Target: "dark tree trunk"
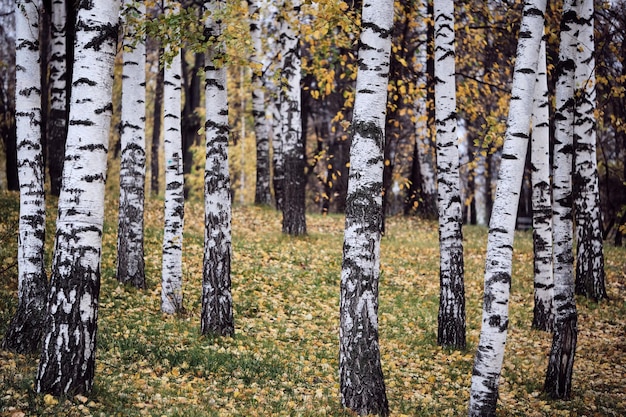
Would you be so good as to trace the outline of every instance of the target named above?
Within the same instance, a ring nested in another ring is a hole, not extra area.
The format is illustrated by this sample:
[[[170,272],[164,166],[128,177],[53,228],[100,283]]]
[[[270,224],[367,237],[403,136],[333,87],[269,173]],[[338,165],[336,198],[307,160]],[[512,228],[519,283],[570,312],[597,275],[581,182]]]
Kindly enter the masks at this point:
[[[575,313],[562,320],[557,319],[554,326],[554,334],[546,378],[544,391],[553,399],[569,399],[571,394],[573,365],[577,340],[577,317]]]
[[[305,167],[304,150],[301,148],[293,152],[284,156],[285,177],[284,184],[284,195],[283,218],[282,231],[287,234],[294,235],[299,235],[306,234],[305,203],[305,196],[306,178],[304,174]]]
[[[48,144],[48,129],[50,106],[49,107],[50,91],[50,86],[48,74],[48,66],[50,62],[50,28],[51,24],[50,19],[50,7],[45,7],[44,3],[44,10],[40,13],[39,26],[40,67],[41,99],[41,139],[44,149],[51,148]],[[43,155],[45,167],[48,157],[45,151]],[[64,153],[64,146],[61,151]],[[58,193],[53,195],[58,195]]]
[[[421,183],[422,181],[418,154],[419,138],[416,138],[413,148],[410,172],[409,173],[409,188],[405,200],[404,215],[408,215],[420,209],[421,203]]]
[[[158,195],[159,191],[159,153],[161,133],[163,106],[164,76],[164,69],[160,68],[157,74],[155,90],[154,109],[153,127],[151,147],[151,195]],[[163,48],[159,48],[159,57],[163,57]]]
[[[184,175],[190,174],[193,166],[193,154],[191,151],[191,147],[200,143],[202,138],[197,134],[201,127],[201,122],[196,110],[200,105],[200,96],[201,82],[198,71],[204,67],[204,54],[200,53],[194,54],[194,65],[190,68],[185,59],[185,55],[183,50],[182,61],[182,73],[184,78],[185,94],[184,93],[185,100],[183,109],[182,120],[183,160]],[[188,184],[185,187],[185,197],[187,197],[189,190]]]
[[[19,183],[17,171],[17,165],[16,130],[14,114],[15,114],[14,105],[9,104],[5,107],[11,111],[11,116],[8,118],[7,123],[2,125],[3,135],[3,139],[6,155],[6,167],[7,189],[11,191],[19,191]]]
[[[282,95],[283,103],[282,107],[284,120],[283,124],[282,153],[284,164],[284,197],[282,211],[283,215],[282,232],[291,235],[299,235],[306,234],[305,195],[306,182],[305,169],[305,151],[304,140],[306,133],[302,131],[301,69],[301,52],[299,28],[285,22],[285,27],[283,39],[283,47],[284,55],[282,75],[283,88]],[[295,19],[299,19],[300,9],[299,5],[290,12]]]

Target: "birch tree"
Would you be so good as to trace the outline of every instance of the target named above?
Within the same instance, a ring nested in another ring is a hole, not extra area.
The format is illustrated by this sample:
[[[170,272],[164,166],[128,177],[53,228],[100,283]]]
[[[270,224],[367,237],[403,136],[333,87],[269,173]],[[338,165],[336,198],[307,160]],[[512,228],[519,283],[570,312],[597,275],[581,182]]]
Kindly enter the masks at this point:
[[[54,255],[41,355],[35,385],[36,392],[57,395],[87,393],[92,389],[95,366],[98,302],[100,283],[100,271],[108,142],[112,104],[113,64],[116,50],[119,1],[81,2],[77,14],[77,25],[71,99],[65,165],[59,201]]]
[[[267,35],[267,54],[271,57],[281,57],[277,62],[271,63],[266,69],[265,84],[271,117],[269,133],[272,151],[271,176],[272,181],[271,186],[274,196],[275,208],[282,212],[284,199],[284,184],[285,174],[284,170],[283,143],[282,96],[280,89],[280,81],[276,82],[276,73],[282,66],[282,62],[283,54],[280,54],[281,46],[280,34],[283,32],[283,28],[286,24],[283,18],[279,18],[279,10],[276,3],[270,1],[267,5],[268,11],[266,18],[262,22],[262,29]]]
[[[282,232],[291,235],[301,235],[306,233],[305,200],[305,192],[306,180],[305,173],[304,146],[302,130],[301,99],[301,62],[299,25],[300,9],[300,0],[287,0],[285,5],[286,15],[283,22],[281,34],[283,58],[281,72],[282,87],[281,108],[282,112],[281,117],[285,119],[282,123],[282,155],[284,166],[283,205],[282,210],[283,215]]]
[[[528,0],[524,2],[523,16],[519,33],[507,127],[505,135],[503,151],[488,237],[484,283],[484,295],[482,321],[479,343],[474,362],[471,383],[469,410],[469,416],[495,416],[498,393],[498,384],[502,366],[508,326],[508,311],[511,277],[513,242],[516,217],[528,143],[540,46],[543,31],[546,0]]]
[[[340,295],[340,344],[339,361],[341,401],[343,405],[361,415],[370,414],[388,415],[389,411],[380,359],[378,335],[378,291],[380,267],[380,240],[381,236],[384,130],[391,47],[391,35],[394,8],[392,0],[377,1],[365,0],[363,4],[362,27],[360,38],[355,101],[352,122],[352,136],[343,253]]]
[[[574,83],[576,63],[576,51],[578,47],[576,35],[576,12],[573,4],[575,0],[565,0],[563,7],[560,28],[560,37],[559,58],[556,69],[554,154],[552,167],[553,175],[553,248],[554,304],[555,317],[552,344],[548,362],[544,391],[553,398],[568,398],[571,392],[571,383],[574,357],[577,340],[577,313],[574,294],[572,186],[573,139],[574,121]]]
[[[462,213],[459,180],[459,157],[456,128],[456,108],[454,30],[454,2],[450,0],[434,0],[435,47],[435,115],[437,128],[436,135],[439,225],[440,263],[440,301],[438,319],[438,345],[460,349],[465,349],[465,304],[462,223]]]
[[[554,285],[552,255],[552,208],[551,193],[549,139],[550,134],[549,115],[549,94],[547,80],[546,55],[545,39],[542,39],[540,49],[533,107],[532,123],[531,154],[532,215],[534,258],[534,307],[532,327],[541,330],[548,331],[552,330],[554,320],[553,299],[553,289]]]
[[[68,69],[67,56],[67,39],[68,23],[72,21],[68,20],[66,0],[51,0],[51,31],[49,69],[49,79],[50,97],[48,147],[48,168],[50,176],[50,190],[52,194],[58,196],[60,191],[65,152],[65,146],[67,131],[67,86]]]
[[[576,267],[575,290],[577,294],[583,295],[597,301],[608,298],[605,286],[605,279],[603,245],[603,228],[600,205],[596,148],[596,116],[595,68],[594,5],[593,0],[580,0],[578,7],[578,17],[576,21],[578,44],[576,55],[575,87],[576,109],[573,132],[574,136],[574,173],[573,182],[576,234]]]
[[[250,33],[253,45],[252,56],[249,58],[253,66],[252,71],[252,83],[253,87],[252,96],[252,113],[254,121],[254,128],[256,140],[256,171],[255,204],[267,205],[271,204],[270,177],[270,168],[269,135],[266,117],[265,94],[264,89],[263,74],[268,64],[263,51],[262,32],[262,15],[264,6],[262,2],[257,0],[248,0],[248,7],[250,18]]]
[[[123,283],[129,283],[138,288],[145,288],[144,255],[144,211],[146,158],[145,123],[146,107],[145,103],[146,91],[146,75],[145,71],[146,49],[143,39],[136,41],[137,34],[132,25],[133,20],[142,19],[145,14],[145,3],[131,0],[124,0],[124,16],[125,20],[123,48],[122,93],[121,132],[120,193],[118,231],[117,279]]]
[[[180,50],[172,52],[172,45],[168,44],[165,49],[167,55],[173,54],[173,60],[165,66],[164,83],[164,117],[163,121],[164,139],[165,181],[164,231],[163,244],[162,275],[161,310],[165,313],[171,314],[182,311],[183,294],[182,289],[182,259],[184,212],[184,187],[181,128],[181,57]],[[165,13],[172,13],[175,2],[169,1]]]
[[[204,187],[205,203],[205,234],[203,272],[201,327],[202,334],[230,335],[234,334],[234,328],[231,286],[231,211],[230,182],[228,160],[228,113],[226,67],[222,64],[218,66],[218,59],[226,52],[221,39],[222,23],[215,17],[224,7],[224,1],[214,0],[205,4],[211,14],[206,23],[205,32],[216,42],[209,48],[205,70],[206,82],[205,86],[206,116],[205,130],[206,134],[206,158]]]
[[[428,123],[429,116],[427,87],[428,83],[427,65],[428,59],[428,14],[426,1],[420,1],[418,7],[420,17],[418,33],[418,44],[416,56],[416,62],[418,66],[418,78],[416,83],[419,92],[415,104],[415,125],[416,143],[413,155],[414,163],[418,163],[420,184],[411,184],[411,192],[417,194],[419,186],[421,199],[418,203],[423,206],[417,210],[428,217],[434,216],[437,211],[436,204],[437,189],[435,167],[435,147],[431,139]]]
[[[46,304],[47,286],[44,257],[45,235],[45,202],[43,152],[41,129],[41,84],[39,58],[39,15],[43,10],[42,0],[18,0],[15,4],[16,44],[16,97],[15,112],[17,136],[17,155],[20,198],[18,256],[18,305],[17,310],[10,323],[2,343],[3,348],[20,353],[32,353],[37,351],[40,345]]]

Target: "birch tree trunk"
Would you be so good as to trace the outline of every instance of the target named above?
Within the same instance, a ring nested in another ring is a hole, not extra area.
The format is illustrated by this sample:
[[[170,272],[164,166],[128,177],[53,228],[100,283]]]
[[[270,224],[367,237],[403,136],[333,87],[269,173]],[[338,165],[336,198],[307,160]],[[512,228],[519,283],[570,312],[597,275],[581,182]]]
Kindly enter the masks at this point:
[[[263,74],[268,64],[264,58],[262,39],[262,22],[263,4],[258,0],[248,0],[248,8],[251,21],[250,24],[250,33],[253,45],[252,55],[249,59],[255,67],[252,70],[252,113],[254,121],[254,128],[256,140],[256,171],[255,204],[264,205],[271,205],[270,178],[270,165],[269,136],[266,118],[266,112]]]
[[[427,48],[428,44],[428,20],[427,5],[425,1],[420,1],[418,6],[420,17],[418,33],[418,44],[416,56],[418,74],[417,87],[420,92],[415,104],[415,127],[416,143],[414,153],[414,163],[418,163],[420,184],[411,184],[411,192],[416,195],[409,198],[418,198],[417,210],[428,218],[433,218],[437,213],[436,200],[437,196],[435,166],[435,147],[432,142],[428,122],[429,117],[427,88],[428,82],[427,66],[428,58]],[[417,175],[412,177],[415,181]]]
[[[439,226],[440,261],[440,299],[438,319],[438,345],[459,349],[465,349],[465,306],[462,215],[459,181],[459,157],[456,128],[456,107],[454,31],[454,2],[450,0],[434,0],[435,47],[435,97],[437,161]]]
[[[549,94],[547,80],[546,55],[545,39],[542,39],[539,57],[532,118],[531,159],[532,207],[533,244],[534,250],[534,307],[532,327],[543,331],[552,331],[554,319],[553,298],[554,285],[552,255],[553,250],[552,239],[552,211],[550,169],[550,158]]]
[[[484,284],[484,299],[481,331],[472,374],[469,409],[469,416],[495,416],[500,374],[502,367],[508,324],[508,310],[511,279],[512,257],[515,224],[528,143],[540,46],[543,31],[546,0],[527,0],[524,4],[523,15],[519,35],[514,71],[510,105],[502,157],[488,236]]]
[[[15,4],[16,43],[16,99],[15,110],[17,137],[17,155],[20,198],[18,254],[18,306],[6,332],[2,344],[2,348],[20,353],[34,353],[39,349],[46,305],[47,285],[44,257],[45,235],[45,202],[43,152],[41,129],[41,85],[39,59],[39,15],[43,10],[42,0],[18,0]]]
[[[95,366],[98,302],[100,286],[100,270],[108,141],[112,104],[113,63],[116,50],[119,1],[82,2],[77,14],[77,26],[71,100],[65,163],[61,193],[59,199],[55,249],[42,348],[35,388],[38,393],[49,393],[55,395],[87,393],[92,389]]]
[[[596,116],[595,70],[594,5],[593,0],[580,0],[577,19],[578,37],[578,45],[576,58],[575,85],[576,109],[574,127],[574,171],[573,184],[576,233],[576,267],[575,292],[597,301],[608,298],[605,286],[605,279],[602,231],[603,227],[600,206],[596,149]]]
[[[266,70],[265,83],[271,118],[269,133],[272,152],[271,174],[272,179],[271,186],[274,196],[275,208],[282,212],[284,199],[284,161],[282,147],[283,142],[282,97],[280,90],[280,82],[276,83],[276,73],[282,66],[283,54],[280,54],[281,46],[280,34],[281,34],[285,25],[284,19],[279,18],[279,11],[276,3],[272,2],[265,3],[269,9],[266,17],[262,22],[263,31],[267,34],[267,51],[268,57],[276,57],[280,56],[280,60],[274,59],[268,59],[270,63]]]
[[[343,405],[361,415],[370,414],[388,415],[389,411],[380,359],[378,335],[378,291],[380,267],[380,240],[381,236],[384,130],[390,59],[391,39],[394,9],[392,0],[377,1],[365,0],[363,4],[362,29],[360,38],[358,62],[359,68],[356,84],[356,93],[353,116],[348,187],[341,281],[340,312],[340,349],[339,356],[341,400]]]
[[[205,4],[211,15],[206,24],[205,32],[219,41],[208,50],[205,71],[206,82],[205,86],[206,114],[205,130],[206,134],[206,156],[204,193],[205,197],[205,237],[204,250],[201,325],[201,334],[226,335],[234,335],[234,326],[231,287],[231,210],[230,183],[228,159],[228,114],[226,66],[216,67],[216,59],[224,53],[224,46],[220,38],[222,30],[221,23],[215,20],[214,13],[223,10],[224,1],[214,0]]]
[[[144,255],[143,241],[144,237],[144,213],[146,154],[145,134],[146,96],[146,80],[145,65],[146,55],[145,42],[141,40],[135,44],[136,34],[128,19],[142,19],[145,15],[145,5],[131,0],[124,0],[125,33],[123,43],[122,103],[121,130],[120,194],[118,232],[117,279],[123,283],[129,283],[138,288],[145,288]]]
[[[577,340],[577,313],[574,295],[572,185],[573,136],[575,107],[574,90],[574,80],[576,68],[576,52],[578,45],[575,33],[576,12],[573,4],[575,0],[565,0],[562,11],[559,56],[556,71],[557,80],[555,88],[555,129],[553,166],[553,259],[554,281],[554,306],[555,316],[552,345],[549,358],[544,390],[551,398],[568,398],[571,392],[571,383],[574,357]]]
[[[281,119],[282,110],[281,95],[279,91],[279,87],[273,83],[268,76],[268,89],[271,103],[270,108],[272,116],[271,142],[272,152],[272,187],[274,191],[275,208],[282,212],[284,204],[284,190],[285,174],[283,148],[283,131]]]
[[[487,177],[489,174],[488,165],[489,167],[488,160],[489,156],[486,155],[487,151],[479,148],[475,156],[476,163],[473,175],[474,179],[474,206],[476,217],[476,225],[487,226],[490,218],[488,207],[488,195],[489,193]]]
[[[282,88],[282,112],[281,117],[287,119],[282,122],[283,131],[282,142],[282,155],[284,163],[284,198],[282,210],[283,215],[282,232],[291,235],[299,235],[306,234],[305,200],[305,192],[306,180],[305,173],[304,146],[302,128],[301,99],[301,89],[300,84],[301,76],[300,37],[299,30],[300,0],[288,0],[288,5],[285,6],[288,11],[281,34],[283,54],[283,63],[281,77],[283,83]]]
[[[184,187],[181,124],[181,54],[178,50],[170,64],[165,66],[164,83],[164,117],[163,121],[164,139],[165,181],[164,233],[163,244],[161,306],[162,312],[170,314],[181,312],[183,307],[182,276],[182,259],[184,212]],[[167,2],[166,13],[172,13],[173,1]],[[166,55],[171,47],[169,44],[166,48]]]
[[[58,196],[60,191],[65,152],[65,145],[67,133],[67,80],[68,76],[67,53],[67,41],[68,19],[66,7],[66,0],[51,0],[51,32],[49,70],[50,104],[48,146],[48,168],[50,176],[50,190],[51,194]]]

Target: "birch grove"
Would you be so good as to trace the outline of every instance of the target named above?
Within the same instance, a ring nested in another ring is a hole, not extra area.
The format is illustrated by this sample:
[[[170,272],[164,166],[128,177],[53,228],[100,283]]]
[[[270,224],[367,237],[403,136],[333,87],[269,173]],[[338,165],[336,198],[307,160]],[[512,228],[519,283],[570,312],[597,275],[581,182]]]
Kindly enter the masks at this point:
[[[493,209],[489,229],[485,267],[483,309],[480,337],[472,373],[469,408],[469,416],[495,416],[499,381],[503,360],[509,321],[508,309],[510,291],[514,232],[524,167],[528,145],[539,54],[546,6],[546,0],[527,0],[524,4],[523,16],[520,28],[507,126]]]
[[[503,414],[540,415],[550,408],[581,416],[626,409],[615,393],[593,390],[599,386],[621,386],[620,301],[626,293],[626,251],[602,241],[625,231],[616,225],[626,218],[626,195],[621,192],[626,145],[620,142],[621,113],[609,94],[624,95],[617,74],[626,74],[626,59],[598,60],[601,48],[624,52],[621,29],[606,47],[597,40],[599,20],[611,15],[617,28],[626,6],[603,15],[590,0],[564,0],[563,7],[540,0],[506,3],[483,2],[364,0],[356,3],[258,0],[182,2],[28,0],[0,1],[0,22],[17,21],[1,25],[0,59],[0,164],[16,156],[20,192],[0,190],[0,293],[0,390],[0,412],[79,414],[87,409],[108,415],[120,410],[157,414],[222,412],[233,414],[461,415],[494,417]],[[146,199],[146,156],[161,157],[148,172],[165,184]],[[56,225],[46,212],[56,209],[55,186],[59,193]],[[61,155],[65,165],[62,175],[53,161]],[[586,298],[578,316],[576,293]],[[156,67],[163,68],[159,96]],[[147,149],[145,135],[153,133],[152,149]],[[584,399],[562,402],[582,392]],[[601,344],[586,335],[601,335]]]

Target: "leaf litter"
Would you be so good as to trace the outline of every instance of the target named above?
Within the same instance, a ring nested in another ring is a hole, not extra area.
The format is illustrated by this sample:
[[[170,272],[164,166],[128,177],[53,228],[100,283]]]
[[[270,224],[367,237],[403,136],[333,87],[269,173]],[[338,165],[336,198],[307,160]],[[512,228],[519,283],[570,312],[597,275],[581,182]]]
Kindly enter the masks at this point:
[[[160,243],[162,215],[146,215],[146,269],[148,289],[143,291],[119,285],[115,279],[116,215],[114,202],[107,205],[107,231],[104,235],[96,376],[92,394],[58,399],[34,394],[33,386],[38,358],[0,351],[0,416],[38,415],[91,416],[351,416],[340,406],[338,372],[338,313],[344,216],[307,215],[308,236],[293,238],[282,235],[280,213],[268,208],[240,206],[233,209],[233,249],[232,278],[236,333],[232,338],[209,338],[199,335],[203,224],[201,204],[189,203],[186,208],[184,255],[184,314],[172,316],[160,314]],[[382,362],[392,416],[466,416],[474,352],[480,331],[486,229],[469,225],[464,228],[468,343],[467,351],[450,351],[436,346],[438,295],[438,247],[436,222],[395,216],[388,220],[382,248],[379,321]],[[497,411],[497,416],[626,416],[626,249],[605,245],[608,301],[598,305],[578,297],[579,333],[571,401],[550,401],[541,393],[551,339],[549,334],[532,329],[532,244],[530,232],[520,232],[516,239],[509,329]],[[0,309],[7,318],[15,308],[15,278],[4,275],[0,284]],[[162,202],[149,200],[147,212],[160,211]]]

